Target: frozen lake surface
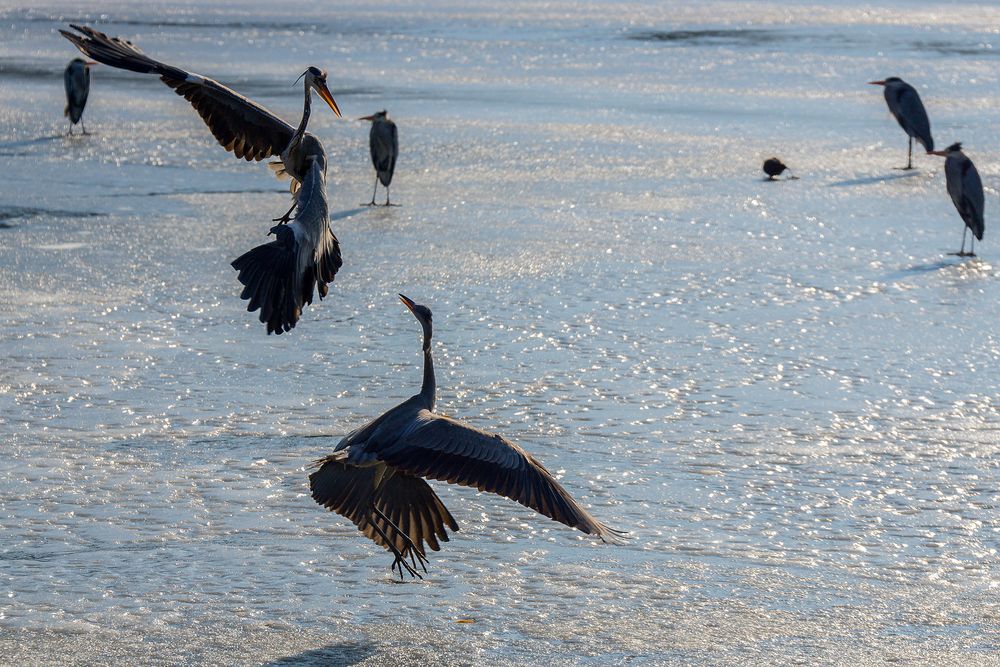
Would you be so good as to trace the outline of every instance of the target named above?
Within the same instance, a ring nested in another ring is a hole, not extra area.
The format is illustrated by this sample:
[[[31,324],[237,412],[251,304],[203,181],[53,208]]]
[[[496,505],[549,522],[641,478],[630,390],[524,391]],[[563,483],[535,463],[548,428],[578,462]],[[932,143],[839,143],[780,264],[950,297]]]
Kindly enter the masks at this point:
[[[1000,315],[997,220],[1000,203],[1000,9],[994,3],[862,2],[668,3],[578,2],[301,2],[295,13],[274,2],[28,3],[0,0],[0,536],[0,662],[11,664],[651,664],[995,664],[1000,643]],[[311,63],[325,68],[347,119],[387,108],[399,126],[401,147],[391,210],[358,207],[372,192],[366,123],[344,120],[315,105],[311,127],[330,153],[331,210],[345,260],[328,299],[307,308],[294,332],[271,338],[245,307],[230,261],[258,243],[289,201],[266,167],[238,161],[220,150],[190,106],[154,78],[97,66],[85,119],[91,136],[64,137],[62,68],[77,53],[55,30],[72,20],[130,38],[153,56],[219,79],[295,122],[302,108],[297,75]],[[420,380],[419,326],[394,297],[399,291],[434,309],[440,410],[506,435],[539,457],[596,516],[632,536],[625,547],[605,546],[504,499],[435,484],[462,528],[431,561],[426,580],[399,584],[389,573],[390,556],[308,498],[307,467],[349,430],[417,391]],[[945,190],[942,159],[918,155],[916,171],[902,172],[907,142],[871,81],[895,74],[912,82],[924,99],[939,148],[961,139],[987,185],[986,234],[977,259],[957,259],[962,224]],[[759,164],[776,153],[801,180],[764,183]]]

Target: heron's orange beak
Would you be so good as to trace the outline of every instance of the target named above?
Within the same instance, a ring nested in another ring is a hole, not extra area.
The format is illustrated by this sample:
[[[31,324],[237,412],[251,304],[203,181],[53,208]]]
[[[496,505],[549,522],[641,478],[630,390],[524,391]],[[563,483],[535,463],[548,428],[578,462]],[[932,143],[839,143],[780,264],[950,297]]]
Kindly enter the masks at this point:
[[[359,121],[370,121],[374,120],[374,115],[371,115],[367,116],[358,118]]]
[[[94,66],[100,64],[99,62],[95,61],[85,61],[85,65],[90,66]]]
[[[320,96],[330,107],[336,115],[338,117],[342,117],[341,111],[325,83],[317,82],[317,91]]]
[[[405,296],[399,293],[399,297],[401,301],[410,311],[412,313],[414,312],[414,308],[416,304],[412,300]]]
[[[927,151],[928,156],[929,155],[935,155],[945,157],[947,157],[947,152],[945,151],[935,150],[933,151]]]
[[[884,86],[885,84],[885,80],[879,80],[875,81],[871,81],[867,83],[870,85],[880,85]]]

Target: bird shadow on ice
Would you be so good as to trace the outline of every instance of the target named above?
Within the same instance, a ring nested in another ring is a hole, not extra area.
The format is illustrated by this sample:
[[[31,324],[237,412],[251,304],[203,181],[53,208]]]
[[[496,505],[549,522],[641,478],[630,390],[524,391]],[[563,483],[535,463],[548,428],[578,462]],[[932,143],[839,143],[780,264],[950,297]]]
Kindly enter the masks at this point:
[[[927,274],[935,272],[952,270],[957,274],[967,277],[981,276],[986,277],[992,276],[993,268],[989,263],[975,257],[956,259],[949,260],[940,260],[928,263],[918,264],[900,269],[885,276],[884,281],[892,281],[902,279],[916,275]]]
[[[49,135],[27,139],[5,142],[0,142],[0,156],[20,156],[26,154],[12,149],[27,148],[32,146],[62,139],[67,136],[63,134]]]
[[[300,652],[297,654],[284,657],[265,663],[265,667],[326,667],[354,665],[365,660],[375,652],[374,647],[346,642]]]
[[[342,220],[351,217],[367,210],[367,207],[360,207],[358,208],[350,209],[333,213],[329,215],[331,221]]]
[[[916,275],[929,273],[953,267],[958,266],[961,262],[940,260],[935,262],[919,264],[903,268],[886,275],[884,281],[893,281]]]
[[[917,176],[921,173],[914,170],[898,174],[865,177],[838,181],[829,184],[830,187],[843,187],[883,183],[903,179],[907,179]]]

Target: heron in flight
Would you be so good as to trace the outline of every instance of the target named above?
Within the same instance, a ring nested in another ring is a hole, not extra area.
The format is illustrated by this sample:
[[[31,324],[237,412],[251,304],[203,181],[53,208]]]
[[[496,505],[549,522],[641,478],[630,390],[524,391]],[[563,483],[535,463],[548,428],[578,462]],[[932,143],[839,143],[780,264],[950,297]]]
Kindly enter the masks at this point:
[[[449,541],[446,527],[458,532],[458,523],[424,479],[439,480],[502,495],[557,521],[611,543],[618,543],[625,533],[606,527],[579,505],[540,462],[522,448],[499,435],[483,431],[446,416],[434,413],[436,384],[431,351],[432,315],[429,309],[400,294],[400,299],[419,322],[423,331],[423,383],[419,393],[344,437],[331,455],[316,462],[317,469],[310,476],[311,493],[316,502],[352,521],[362,533],[395,555],[391,569],[417,576],[418,561],[426,573],[426,546],[439,551],[439,541]]]
[[[942,151],[928,151],[932,154],[945,157],[945,172],[948,192],[965,225],[961,250],[954,255],[974,257],[974,240],[982,240],[984,232],[984,192],[980,176],[974,164],[962,151],[962,145],[958,141]],[[966,236],[970,229],[974,237],[971,243],[970,252],[965,252],[964,247]]]
[[[63,30],[59,31],[85,54],[103,64],[136,72],[156,74],[168,86],[191,103],[221,145],[238,157],[253,162],[276,156],[280,159],[271,165],[279,177],[291,177],[295,203],[269,232],[275,234],[277,240],[254,248],[232,263],[244,288],[240,298],[249,300],[248,311],[260,310],[259,318],[269,334],[289,331],[299,320],[303,306],[311,303],[315,288],[323,299],[342,262],[338,241],[329,226],[326,186],[327,155],[319,139],[306,131],[311,109],[311,91],[315,91],[339,118],[342,114],[326,84],[327,74],[316,67],[308,67],[300,78],[304,80],[304,106],[299,127],[293,127],[263,107],[214,80],[152,59],[127,40],[108,36],[89,27],[70,24],[78,34]],[[297,209],[294,220],[288,226],[292,211]]]
[[[398,141],[396,124],[387,117],[387,110],[382,111],[358,119],[371,121],[369,137],[371,159],[376,172],[376,178],[371,202],[366,205],[372,206],[376,205],[375,200],[378,185],[380,181],[386,189],[386,199],[385,206],[391,206],[389,198],[389,188],[393,175],[398,153]]]
[[[77,123],[81,124],[83,135],[89,134],[82,121],[82,115],[88,99],[90,84],[90,66],[98,64],[96,62],[86,61],[81,58],[74,58],[66,67],[64,73],[64,84],[67,101],[64,111],[64,115],[69,118],[71,124],[67,135],[73,135],[73,128]]]
[[[912,146],[914,138],[920,142],[928,152],[934,150],[934,144],[930,128],[930,124],[926,111],[916,90],[909,84],[897,77],[890,77],[886,79],[868,82],[872,85],[879,85],[884,87],[884,97],[890,111],[900,125],[908,135],[908,159],[907,166],[900,169],[908,170],[912,168]]]

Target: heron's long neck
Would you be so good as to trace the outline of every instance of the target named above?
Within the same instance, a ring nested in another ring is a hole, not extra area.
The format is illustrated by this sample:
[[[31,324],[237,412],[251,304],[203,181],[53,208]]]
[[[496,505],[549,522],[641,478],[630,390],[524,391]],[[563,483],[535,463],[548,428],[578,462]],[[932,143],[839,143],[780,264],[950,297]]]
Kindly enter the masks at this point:
[[[307,82],[304,87],[304,101],[303,114],[300,123],[295,132],[293,142],[301,139],[305,132],[310,115],[311,109],[311,94],[310,87]]]
[[[425,336],[423,345],[424,363],[423,378],[420,396],[424,399],[430,410],[434,408],[436,393],[436,383],[431,350],[431,342],[429,336]]]

